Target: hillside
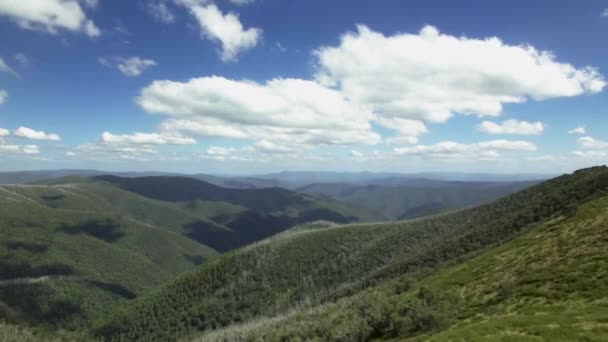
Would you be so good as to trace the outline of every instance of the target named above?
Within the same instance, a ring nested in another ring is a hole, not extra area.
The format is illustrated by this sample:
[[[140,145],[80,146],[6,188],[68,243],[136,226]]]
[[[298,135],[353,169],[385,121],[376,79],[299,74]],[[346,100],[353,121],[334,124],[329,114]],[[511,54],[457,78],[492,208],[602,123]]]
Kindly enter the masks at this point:
[[[573,219],[582,205],[605,195],[608,187],[608,168],[602,167],[583,170],[548,181],[494,202],[475,208],[423,219],[386,224],[333,225],[325,228],[297,230],[225,255],[206,263],[196,270],[117,309],[96,331],[96,335],[112,340],[171,340],[205,331],[247,322],[250,329],[275,321],[296,317],[293,324],[282,324],[255,332],[271,340],[340,336],[348,341],[376,337],[410,336],[447,327],[458,317],[459,298],[446,291],[412,287],[417,281],[446,265],[458,263],[518,236],[552,223],[563,223],[566,218]],[[395,330],[396,320],[402,320],[406,327]],[[385,301],[385,295],[398,301]],[[405,297],[393,297],[396,293]]]
[[[171,219],[177,225],[184,211],[103,185],[82,183],[51,186],[0,186],[0,318],[15,322],[75,328],[85,325],[110,310],[118,302],[132,298],[170,279],[217,255],[215,250],[200,244],[178,232],[175,227],[166,223]]]
[[[326,220],[338,223],[379,220],[381,216],[373,211],[328,199],[322,199],[279,188],[243,189],[223,188],[197,179],[184,177],[148,177],[128,178],[113,176],[98,176],[95,180],[114,185],[121,189],[152,199],[172,203],[205,218],[201,220],[194,220],[183,225],[183,232],[191,238],[220,251],[227,251],[273,235],[298,224],[319,220]],[[226,228],[218,230],[218,226]]]
[[[218,251],[226,251],[278,233],[298,223],[325,219],[342,223],[365,218],[365,212],[333,201],[324,201],[282,189],[264,189],[251,192],[240,190],[227,190],[195,179],[169,177],[127,178],[108,177],[92,178],[70,176],[45,181],[37,185],[0,185],[0,318],[11,322],[79,329],[109,312],[117,303],[137,296],[218,255]],[[107,180],[121,180],[128,184],[141,184],[141,188],[124,186],[126,190]],[[138,191],[152,199],[128,190]]]
[[[606,247],[608,228],[608,196],[605,191],[603,196],[581,205],[571,217],[561,217],[549,220],[530,231],[498,247],[487,250],[469,260],[446,267],[419,281],[407,276],[401,276],[352,296],[324,306],[295,311],[288,314],[208,333],[195,340],[201,341],[245,339],[270,341],[295,338],[312,339],[327,336],[349,340],[366,340],[373,337],[409,341],[601,341],[608,340],[608,327],[605,314],[608,310],[608,251]]]
[[[387,220],[406,219],[429,215],[434,213],[482,204],[521,190],[538,183],[534,181],[518,182],[477,182],[445,181],[421,179],[385,178],[387,179],[376,180],[374,184],[364,185],[344,183],[327,183],[311,184],[296,190],[308,194],[322,196],[373,210],[382,214]]]

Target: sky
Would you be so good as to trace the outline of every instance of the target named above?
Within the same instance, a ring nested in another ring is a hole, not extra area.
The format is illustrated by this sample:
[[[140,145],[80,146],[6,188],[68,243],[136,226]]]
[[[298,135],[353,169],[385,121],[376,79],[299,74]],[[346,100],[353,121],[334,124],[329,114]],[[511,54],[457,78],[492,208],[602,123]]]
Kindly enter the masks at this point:
[[[44,169],[94,169],[118,171],[161,171],[195,173],[250,174],[288,170],[424,172],[559,173],[608,162],[607,78],[608,70],[608,1],[492,1],[217,0],[0,0],[0,171]]]

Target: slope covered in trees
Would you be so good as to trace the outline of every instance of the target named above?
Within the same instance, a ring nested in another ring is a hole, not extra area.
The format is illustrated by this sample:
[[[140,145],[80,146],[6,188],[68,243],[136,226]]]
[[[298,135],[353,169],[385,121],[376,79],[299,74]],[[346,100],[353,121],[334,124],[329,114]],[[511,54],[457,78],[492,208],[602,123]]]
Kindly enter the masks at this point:
[[[46,325],[69,328],[80,328],[111,309],[117,303],[134,297],[217,255],[216,251],[182,235],[159,218],[164,215],[180,216],[174,208],[126,193],[117,192],[97,184],[71,184],[54,186],[0,186],[0,318],[12,322]],[[144,212],[150,212],[146,220],[141,220]],[[105,199],[104,191],[113,194]]]
[[[382,214],[387,220],[408,219],[445,211],[482,204],[524,189],[538,183],[537,181],[513,182],[478,182],[446,181],[423,179],[383,179],[367,185],[342,183],[325,183],[311,184],[298,189],[299,192],[325,197],[373,210]]]
[[[170,340],[246,322],[255,328],[255,319],[269,317],[279,321],[297,316],[293,324],[280,324],[271,329],[250,329],[254,334],[271,340],[339,337],[348,340],[368,339],[375,337],[405,337],[445,328],[461,317],[462,298],[447,291],[411,285],[445,265],[454,264],[508,241],[520,234],[575,218],[584,204],[605,196],[608,185],[608,169],[601,167],[583,170],[556,178],[494,202],[475,208],[428,218],[388,224],[360,224],[324,227],[320,229],[300,229],[227,254],[204,264],[199,269],[137,299],[118,309],[95,330],[96,335],[111,340]]]
[[[468,260],[445,267],[420,280],[410,276],[398,276],[391,280],[365,290],[357,294],[323,306],[293,311],[289,313],[211,332],[194,339],[198,341],[227,340],[257,340],[272,341],[300,339],[323,339],[330,337],[346,340],[366,340],[377,337],[408,341],[601,341],[608,340],[608,328],[605,314],[608,310],[608,239],[608,194],[579,206],[569,217],[560,216],[547,221],[530,231],[498,247],[487,250]]]

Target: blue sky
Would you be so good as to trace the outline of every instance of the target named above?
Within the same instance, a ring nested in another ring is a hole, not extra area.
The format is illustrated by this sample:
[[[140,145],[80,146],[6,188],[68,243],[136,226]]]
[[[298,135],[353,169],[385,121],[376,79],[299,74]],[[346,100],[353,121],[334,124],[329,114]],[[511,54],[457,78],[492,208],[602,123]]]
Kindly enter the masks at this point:
[[[606,80],[608,69],[608,4],[604,1],[521,1],[499,2],[477,1],[441,1],[159,0],[0,0],[0,170],[79,168],[114,170],[148,170],[215,173],[255,173],[288,170],[361,170],[401,172],[440,171],[557,173],[608,161],[608,134]]]

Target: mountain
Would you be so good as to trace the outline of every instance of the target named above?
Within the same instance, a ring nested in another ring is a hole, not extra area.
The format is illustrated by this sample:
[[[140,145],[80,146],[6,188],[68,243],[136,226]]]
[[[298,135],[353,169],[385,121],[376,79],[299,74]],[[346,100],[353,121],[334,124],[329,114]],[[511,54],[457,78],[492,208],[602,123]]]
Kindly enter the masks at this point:
[[[365,185],[355,185],[347,183],[329,183],[311,184],[297,189],[297,191],[313,195],[322,196],[373,210],[380,213],[388,220],[414,218],[448,210],[452,210],[481,204],[523,189],[538,183],[537,181],[515,182],[476,182],[446,181],[423,179],[384,178],[375,181],[377,184]]]
[[[216,256],[218,252],[189,238],[180,232],[180,223],[201,218],[172,204],[152,200],[102,184],[81,180],[81,183],[53,185],[0,185],[0,319],[37,325],[41,324],[72,329],[85,326],[110,310],[120,302],[137,296]]]
[[[309,340],[334,338],[340,340],[367,340],[375,338],[410,338],[477,324],[483,333],[485,321],[477,317],[496,317],[487,327],[500,330],[495,334],[515,333],[526,316],[516,319],[505,329],[498,325],[502,312],[507,316],[512,312],[537,316],[528,323],[540,333],[554,328],[537,322],[548,312],[536,310],[535,305],[552,305],[553,312],[559,313],[559,307],[577,309],[576,303],[588,303],[593,310],[583,318],[575,316],[576,312],[565,311],[561,317],[579,322],[578,333],[605,333],[605,322],[597,313],[605,309],[606,288],[604,247],[606,208],[608,201],[608,167],[598,167],[555,178],[488,204],[473,208],[420,219],[393,223],[340,225],[321,223],[301,227],[208,261],[195,270],[118,308],[94,330],[95,335],[110,340],[174,340],[187,337],[208,340]],[[462,270],[457,267],[465,267],[461,277],[452,279],[448,274]],[[507,277],[496,284],[492,280],[499,276]],[[454,332],[466,337],[469,330]],[[463,286],[463,295],[455,285]]]
[[[43,185],[0,185],[0,320],[37,325],[47,325],[74,330],[87,326],[107,313],[120,302],[134,298],[216,256],[221,252],[249,244],[289,228],[295,224],[323,219],[344,223],[367,219],[365,211],[333,201],[322,201],[310,196],[278,188],[246,190],[222,188],[199,180],[182,177],[157,177],[125,178],[114,176],[98,176],[91,178],[69,176],[45,181]]]
[[[185,226],[186,234],[191,238],[221,251],[227,251],[267,237],[299,224],[319,220],[326,220],[338,223],[378,220],[381,216],[369,210],[327,199],[322,199],[280,188],[243,189],[223,188],[197,179],[185,177],[149,177],[129,178],[113,176],[99,176],[94,179],[152,199],[176,203],[191,210],[202,212],[207,219],[194,221]],[[217,229],[217,225],[223,226],[228,229]]]

